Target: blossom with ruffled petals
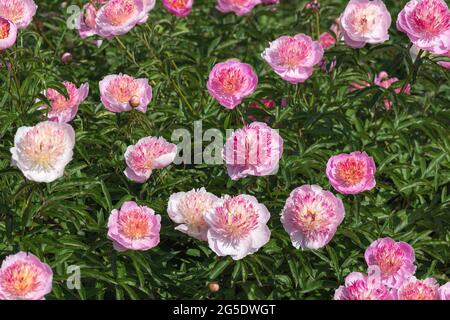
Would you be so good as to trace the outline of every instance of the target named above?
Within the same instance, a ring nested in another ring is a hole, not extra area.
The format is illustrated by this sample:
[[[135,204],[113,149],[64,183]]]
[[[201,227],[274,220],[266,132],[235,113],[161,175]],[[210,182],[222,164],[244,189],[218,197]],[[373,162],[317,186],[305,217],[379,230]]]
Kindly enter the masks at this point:
[[[313,67],[321,61],[323,57],[324,51],[320,43],[312,40],[309,36],[302,34],[298,34],[292,37],[290,36],[283,36],[270,43],[270,46],[262,53],[262,57],[282,79],[294,84],[306,81],[313,73]]]
[[[78,17],[77,24],[77,28],[81,38],[85,38],[96,34],[96,21],[97,13],[101,6],[105,4],[108,0],[93,0],[83,5],[83,10]]]
[[[226,163],[229,176],[234,180],[240,179],[250,175],[255,176],[264,176],[272,174],[278,168],[278,164],[283,152],[283,140],[280,136],[277,131],[269,127],[266,123],[258,122],[254,122],[234,132],[227,140],[223,150],[223,158]]]
[[[358,272],[352,272],[346,277],[345,281],[345,285],[341,286],[335,291],[334,300],[395,300],[388,288],[378,281],[377,277],[368,276]]]
[[[205,215],[205,220],[209,226],[207,235],[209,246],[218,256],[230,256],[235,260],[239,260],[248,255],[256,252],[269,241],[271,233],[267,225],[267,223],[270,217],[270,213],[264,205],[259,203],[255,197],[247,195],[239,195],[234,197],[226,196],[218,200],[213,207],[208,210]]]
[[[450,11],[447,4],[444,0],[410,0],[398,15],[397,24],[397,29],[405,33],[414,45],[421,49],[437,54],[446,54],[450,49]]]
[[[330,182],[334,189],[343,194],[354,194],[373,189],[376,184],[375,177],[376,167],[372,157],[368,156],[367,153],[358,151],[347,154],[343,153],[332,157],[327,161],[326,174]]]
[[[37,10],[37,6],[33,0],[0,0],[0,16],[14,23],[18,29],[23,29],[27,27],[31,22]]]
[[[11,47],[15,44],[17,37],[17,28],[15,24],[11,21],[7,19],[0,17],[0,52]]]
[[[373,44],[382,43],[388,40],[389,38],[388,30],[392,22],[390,14],[382,0],[351,0],[340,17],[340,22],[341,30],[344,36],[344,42],[353,48],[362,48],[368,43]]]
[[[343,221],[345,214],[345,210],[342,201],[330,192],[323,190],[320,186],[314,185],[304,185],[293,190],[286,202],[281,214],[281,221],[284,228],[291,238],[292,243],[295,248],[310,249],[318,249],[328,244],[333,237],[338,227]]]
[[[160,240],[161,216],[156,214],[153,209],[145,206],[139,206],[136,202],[128,201],[123,203],[122,207],[118,210],[116,209],[112,210],[111,214],[108,221],[108,238],[113,241],[113,246],[117,251],[134,250],[139,250],[143,251],[148,250],[158,245]]]
[[[209,228],[204,218],[205,213],[208,209],[212,208],[214,204],[219,198],[213,194],[208,192],[203,188],[197,190],[194,189],[188,192],[180,192],[172,194],[169,199],[167,211],[171,220],[178,224],[179,224],[175,229],[195,238],[201,240],[207,241],[207,232]]]
[[[439,300],[439,285],[434,278],[429,278],[422,280],[418,280],[413,275],[409,280],[404,282],[399,288],[396,292],[397,300]]]
[[[51,269],[47,264],[40,261],[39,258],[30,253],[20,252],[9,256],[4,260],[0,269],[0,300],[43,300],[46,294],[50,293],[52,289],[52,285],[53,273]]]
[[[101,100],[106,109],[112,112],[118,113],[132,110],[134,108],[139,111],[144,113],[147,111],[147,107],[152,98],[152,89],[147,79],[136,79],[127,75],[119,74],[117,75],[109,75],[105,77],[99,82]],[[136,106],[131,102],[137,98],[140,103]]]
[[[217,0],[217,4],[216,6],[217,10],[218,10],[224,13],[233,12],[238,16],[246,15],[250,13],[256,5],[260,4],[262,0]]]
[[[10,150],[12,157],[12,165],[18,167],[27,179],[38,182],[51,182],[63,176],[65,167],[72,159],[75,140],[75,133],[72,127],[65,123],[59,123],[50,121],[46,121],[40,123],[33,127],[20,127],[17,131],[14,140],[14,146]]]
[[[176,144],[168,143],[163,137],[146,137],[141,139],[134,145],[129,145],[125,153],[125,159],[127,167],[124,173],[128,179],[139,183],[143,183],[148,180],[153,170],[157,169],[161,169],[171,164],[174,160],[176,156],[177,148]]]
[[[192,9],[193,4],[193,0],[162,0],[163,5],[166,9],[169,12],[179,17],[185,17],[189,15]]]

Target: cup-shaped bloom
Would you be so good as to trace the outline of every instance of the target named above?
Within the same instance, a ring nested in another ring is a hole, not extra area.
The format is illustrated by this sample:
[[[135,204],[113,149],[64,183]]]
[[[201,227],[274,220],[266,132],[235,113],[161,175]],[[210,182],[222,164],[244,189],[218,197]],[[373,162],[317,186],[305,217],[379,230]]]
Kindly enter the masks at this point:
[[[356,194],[374,188],[376,184],[375,177],[376,167],[373,158],[367,155],[367,153],[358,151],[347,154],[341,154],[331,157],[328,161],[326,169],[326,174],[331,184],[335,190],[343,194]]]
[[[117,75],[109,75],[105,77],[99,82],[101,100],[106,109],[112,112],[118,113],[132,110],[134,108],[139,111],[144,113],[147,111],[147,107],[152,98],[152,89],[147,79],[136,79],[127,75],[119,74]],[[138,99],[139,104],[135,107],[134,100]]]
[[[40,261],[39,258],[30,253],[20,252],[19,253],[6,257],[0,269],[0,300],[43,300],[45,295],[51,292],[52,286],[53,273],[51,269],[47,264]]]
[[[382,0],[351,0],[340,17],[340,25],[346,44],[353,48],[363,48],[367,43],[372,44],[382,43],[388,40],[389,38],[388,30],[392,22],[390,14]]]
[[[450,300],[450,282],[447,282],[447,283],[439,288],[439,294],[440,300]]]
[[[224,62],[216,64],[210,72],[207,84],[208,92],[212,96],[223,106],[228,109],[233,109],[242,102],[243,99],[255,91],[258,81],[258,77],[250,64],[242,63],[236,59],[230,59]]]
[[[398,288],[416,272],[416,266],[414,265],[415,259],[414,249],[407,243],[403,242],[396,242],[392,239],[387,237],[379,239],[373,242],[365,251],[365,260],[369,267],[376,266],[380,272],[381,282],[389,288]]]
[[[439,300],[439,285],[434,278],[429,278],[422,280],[418,280],[413,276],[402,284],[395,293],[397,300]]]
[[[0,0],[0,17],[7,19],[14,23],[18,29],[23,29],[27,27],[31,22],[37,10],[37,6],[33,0]]]
[[[234,132],[228,139],[224,147],[222,156],[226,163],[229,176],[234,180],[246,177],[250,175],[255,176],[264,176],[272,174],[278,169],[278,164],[283,152],[283,140],[276,130],[269,127],[266,123],[260,122],[254,122]]]
[[[193,0],[162,0],[163,5],[166,9],[167,11],[176,16],[181,17],[185,17],[189,15],[192,9],[193,4]]]
[[[397,29],[405,33],[413,44],[419,48],[437,54],[444,54],[450,50],[450,10],[444,0],[410,0],[398,15],[397,24]]]
[[[234,197],[226,196],[218,200],[213,207],[206,211],[205,219],[209,227],[207,235],[209,246],[218,256],[231,256],[233,260],[239,260],[248,255],[256,252],[269,241],[271,233],[267,225],[267,223],[270,217],[270,213],[264,205],[259,203],[255,197],[247,195],[239,195]]]
[[[209,228],[205,220],[204,216],[207,210],[211,208],[219,198],[213,194],[208,192],[203,188],[196,190],[194,189],[187,192],[180,192],[172,194],[169,199],[167,212],[172,221],[179,224],[175,229],[188,235],[200,240],[207,241],[207,232]]]
[[[169,143],[162,137],[153,137],[149,136],[141,139],[134,145],[129,145],[124,155],[127,167],[124,173],[127,178],[138,183],[143,183],[148,180],[151,174],[154,169],[161,169],[171,164],[175,159],[177,151],[177,147],[175,144]]]
[[[394,300],[393,296],[387,287],[382,284],[376,277],[368,276],[364,274],[357,272],[352,272],[346,277],[345,281],[345,285],[341,286],[335,291],[334,300]]]
[[[15,24],[11,21],[7,19],[0,17],[0,51],[7,49],[11,47],[15,44],[17,37],[17,28]]]
[[[298,249],[318,249],[328,244],[331,240],[336,232],[337,228],[343,221],[345,214],[345,210],[342,201],[330,192],[323,190],[320,186],[314,185],[304,185],[293,190],[286,202],[281,214],[281,221],[285,230],[290,236],[293,246]]]
[[[217,4],[216,7],[219,11],[224,13],[233,12],[238,16],[241,16],[249,14],[253,9],[255,6],[261,3],[261,0],[217,0]]]
[[[87,98],[89,91],[89,84],[85,83],[78,88],[72,83],[68,81],[64,81],[63,84],[65,86],[68,96],[68,98],[54,89],[50,88],[45,91],[44,94],[50,102],[48,113],[48,119],[56,122],[67,123],[73,120],[77,114],[79,105]]]
[[[308,36],[304,34],[298,34],[292,37],[290,36],[283,36],[270,43],[270,46],[262,53],[262,57],[282,79],[294,84],[301,83],[307,80],[312,74],[314,69],[314,65],[318,64],[322,60],[324,52],[322,45],[318,42],[313,40]]]
[[[109,217],[108,224],[108,238],[113,241],[114,248],[119,252],[129,250],[139,250],[143,251],[148,250],[158,245],[160,241],[161,217],[160,215],[155,214],[154,210],[145,206],[140,206],[136,203],[132,201],[128,201],[123,203],[120,209],[114,209]]]
[[[65,167],[72,159],[75,142],[75,133],[72,127],[65,123],[59,123],[50,121],[46,121],[40,123],[33,127],[20,127],[17,131],[14,140],[14,146],[10,150],[12,157],[12,165],[18,167],[27,179],[37,182],[51,182],[63,176]]]

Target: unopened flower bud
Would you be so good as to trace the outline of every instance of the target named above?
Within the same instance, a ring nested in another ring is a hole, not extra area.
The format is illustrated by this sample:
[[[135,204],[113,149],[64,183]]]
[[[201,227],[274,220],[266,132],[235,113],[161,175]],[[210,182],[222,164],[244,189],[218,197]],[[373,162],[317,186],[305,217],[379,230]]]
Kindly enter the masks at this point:
[[[220,286],[219,286],[218,282],[214,281],[210,283],[209,286],[209,290],[214,293],[219,291],[220,290]]]
[[[140,103],[140,98],[137,96],[132,96],[132,97],[129,102],[130,106],[134,108],[140,107],[139,106],[141,102]]]

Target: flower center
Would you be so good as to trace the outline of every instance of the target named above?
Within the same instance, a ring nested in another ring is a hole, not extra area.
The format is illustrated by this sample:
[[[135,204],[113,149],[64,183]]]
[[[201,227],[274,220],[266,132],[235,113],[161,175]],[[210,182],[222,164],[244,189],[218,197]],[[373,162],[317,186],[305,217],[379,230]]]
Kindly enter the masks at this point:
[[[410,300],[431,300],[435,299],[436,293],[434,289],[421,281],[416,281],[418,282],[408,284],[403,290],[403,296]]]
[[[242,72],[239,68],[224,68],[219,71],[218,80],[223,92],[227,94],[233,94],[238,92],[246,83],[246,79]]]
[[[380,250],[378,250],[375,256],[375,259],[382,273],[390,275],[395,274],[399,270],[401,266],[401,262],[402,254],[400,250],[393,248],[383,248]]]
[[[354,32],[360,35],[364,35],[370,33],[379,23],[379,13],[376,6],[370,5],[362,7],[355,8],[350,16],[350,24],[353,28]]]
[[[253,205],[253,204],[241,198],[235,197],[237,198],[228,199],[223,206],[217,209],[218,218],[223,234],[233,239],[241,239],[246,237],[258,226],[258,214]]]
[[[0,280],[1,285],[6,291],[15,296],[23,296],[30,292],[34,290],[38,287],[40,283],[38,278],[40,273],[39,269],[33,265],[29,264],[30,263],[17,262],[6,269],[2,276]]]
[[[358,160],[353,158],[349,158],[337,164],[337,178],[343,183],[348,186],[352,186],[360,182],[364,177],[366,173],[366,168],[363,161]]]
[[[188,1],[189,0],[171,0],[170,2],[169,0],[171,7],[172,7],[176,9],[183,9],[185,8]]]
[[[53,89],[47,89],[47,97],[51,103],[52,111],[59,112],[66,110],[74,105],[78,97],[78,92],[76,86],[71,83],[64,83],[69,97],[67,100],[65,96]]]
[[[308,55],[308,50],[309,48],[307,44],[294,38],[286,39],[281,43],[278,51],[279,61],[282,66],[289,68],[294,68],[298,66]]]
[[[189,194],[180,204],[179,210],[183,213],[186,223],[191,226],[199,229],[207,227],[207,225],[204,218],[204,214],[208,208],[210,208],[213,202],[209,198],[196,194]]]
[[[23,18],[25,14],[25,6],[23,1],[21,0],[11,0],[9,1],[4,1],[0,4],[0,8],[1,16],[15,23],[16,23],[23,19]]]
[[[444,31],[448,30],[450,27],[450,11],[446,5],[439,1],[434,0],[426,1],[426,0],[420,2],[415,8],[412,13],[412,18],[415,25],[417,29],[422,30],[432,36],[437,35]]]
[[[10,24],[7,20],[0,17],[0,39],[5,39],[9,36],[10,32]]]
[[[121,103],[129,103],[129,102],[133,96],[139,96],[138,91],[139,86],[136,80],[128,76],[123,76],[113,79],[107,88],[107,92],[117,101]]]
[[[148,235],[150,228],[150,222],[147,215],[137,210],[127,212],[124,214],[120,214],[119,219],[119,228],[120,232],[130,239],[134,240],[138,240],[143,238]]]
[[[137,8],[133,0],[111,0],[106,6],[105,11],[105,15],[110,24],[114,26],[119,26],[125,24],[130,18],[138,13]]]

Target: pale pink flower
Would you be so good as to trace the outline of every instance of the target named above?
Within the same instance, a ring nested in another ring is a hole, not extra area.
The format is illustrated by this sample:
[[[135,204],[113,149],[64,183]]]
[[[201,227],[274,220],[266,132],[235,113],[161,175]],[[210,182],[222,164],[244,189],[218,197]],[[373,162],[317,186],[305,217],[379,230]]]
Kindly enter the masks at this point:
[[[450,50],[450,11],[444,0],[413,0],[408,2],[398,16],[397,23],[397,29],[405,33],[414,45],[421,49],[437,54],[444,54]]]
[[[109,75],[105,77],[99,82],[101,100],[105,107],[109,111],[117,113],[122,112],[129,111],[133,109],[131,102],[133,98],[137,97],[141,103],[134,109],[144,113],[147,111],[147,107],[152,98],[152,89],[147,79],[136,79],[127,75],[119,74],[117,75]]]
[[[160,241],[161,217],[160,215],[155,214],[154,210],[145,206],[139,206],[136,202],[128,201],[123,203],[122,207],[118,210],[116,209],[112,210],[111,214],[108,221],[108,238],[113,241],[114,248],[119,252],[129,250],[139,250],[143,251],[148,250],[158,245]]]
[[[365,260],[369,267],[375,266],[379,268],[382,283],[390,288],[397,288],[401,286],[403,282],[407,280],[414,275],[416,268],[414,264],[415,260],[415,255],[414,250],[408,243],[402,242],[396,242],[390,238],[382,238],[373,242],[365,251]]]
[[[325,32],[320,35],[319,42],[322,46],[324,50],[325,50],[331,47],[336,43],[336,39],[328,32]]]
[[[254,92],[258,83],[258,78],[251,65],[243,63],[236,59],[230,59],[224,62],[216,64],[210,72],[207,84],[208,92],[212,96],[223,106],[229,109],[233,109],[242,102],[243,99]]]
[[[217,10],[218,10],[224,13],[233,12],[238,16],[246,15],[250,13],[256,5],[260,4],[262,0],[217,0],[217,4],[216,6]]]
[[[143,183],[148,180],[154,169],[161,169],[171,164],[174,160],[176,156],[177,148],[176,144],[168,143],[163,137],[146,137],[141,139],[134,145],[129,145],[124,155],[127,167],[124,173],[127,178],[138,183]]]
[[[312,40],[309,36],[302,34],[298,34],[292,37],[290,36],[283,36],[270,43],[270,46],[262,53],[262,57],[282,79],[294,84],[304,82],[312,75],[314,67],[317,64],[322,60],[324,52],[320,43]]]
[[[206,211],[205,220],[209,227],[207,235],[209,246],[218,256],[231,256],[233,260],[239,260],[257,251],[269,241],[271,233],[267,225],[267,223],[270,217],[270,213],[264,205],[259,203],[255,197],[247,195],[239,195],[234,197],[226,196],[218,200],[213,207]]]
[[[266,123],[258,122],[254,122],[241,129],[235,131],[227,140],[223,149],[223,158],[227,166],[228,173],[232,180],[237,180],[249,176],[266,176],[271,174],[277,170],[279,161],[281,159],[283,151],[283,140],[280,136],[277,131],[268,127]]]
[[[428,278],[424,280],[418,280],[413,276],[408,280],[403,283],[395,293],[398,300],[439,300],[439,285],[434,278]]]
[[[388,88],[393,84],[399,81],[399,79],[395,77],[391,78],[389,78],[389,74],[385,71],[381,71],[375,78],[374,80],[374,84],[381,87],[386,89]],[[409,95],[410,95],[411,91],[411,86],[412,85],[408,84],[406,86],[397,88],[393,91],[397,94],[403,93]],[[386,108],[386,109],[390,110],[391,109],[393,104],[392,101],[387,98],[384,99],[384,104]]]
[[[45,296],[52,291],[52,285],[53,273],[51,269],[47,264],[40,261],[39,258],[30,253],[20,252],[16,254],[8,256],[4,260],[0,269],[0,300],[43,300]]]
[[[48,114],[48,119],[56,122],[67,123],[73,120],[77,114],[79,105],[87,98],[89,91],[89,84],[85,83],[78,88],[72,83],[68,81],[64,81],[63,84],[67,90],[68,98],[67,100],[65,96],[54,89],[51,88],[44,91],[44,95],[46,96],[50,103]]]
[[[163,5],[166,9],[169,12],[179,17],[185,17],[189,15],[192,9],[193,4],[193,0],[162,0]]]
[[[172,194],[169,199],[167,212],[172,221],[179,224],[175,229],[197,239],[207,241],[207,232],[209,228],[204,218],[206,211],[212,207],[219,198],[213,194],[208,192],[203,188],[197,190],[194,189],[188,192],[180,192]]]
[[[376,184],[375,177],[376,167],[373,158],[367,155],[367,153],[358,151],[347,154],[343,153],[332,157],[327,161],[326,174],[331,184],[335,190],[343,194],[355,194],[373,189]]]
[[[346,8],[340,17],[340,25],[346,44],[353,48],[362,48],[368,43],[373,44],[382,43],[388,40],[389,38],[388,30],[392,22],[390,14],[382,0],[350,0]]]
[[[447,282],[447,283],[439,288],[439,292],[440,300],[450,300],[450,282]]]
[[[31,22],[37,10],[37,6],[33,0],[0,0],[0,17],[7,19],[14,23],[18,29],[23,29],[27,27]]]
[[[333,237],[338,227],[343,221],[345,214],[345,210],[342,201],[330,192],[323,190],[320,186],[314,185],[304,185],[293,190],[287,200],[281,215],[281,221],[285,230],[290,236],[293,246],[298,249],[318,249],[323,247],[329,243]]]
[[[14,146],[10,150],[12,157],[12,165],[19,168],[27,179],[38,182],[51,182],[63,176],[65,167],[72,159],[75,142],[75,133],[72,127],[65,123],[61,123],[46,121],[40,123],[33,127],[20,127],[17,131],[14,140]]]
[[[15,24],[11,21],[7,19],[0,17],[0,52],[11,47],[15,44],[17,37],[17,28]]]
[[[334,300],[394,300],[394,298],[387,287],[380,283],[376,277],[368,276],[358,272],[352,272],[346,277],[345,281],[345,285],[341,286],[335,291]]]

